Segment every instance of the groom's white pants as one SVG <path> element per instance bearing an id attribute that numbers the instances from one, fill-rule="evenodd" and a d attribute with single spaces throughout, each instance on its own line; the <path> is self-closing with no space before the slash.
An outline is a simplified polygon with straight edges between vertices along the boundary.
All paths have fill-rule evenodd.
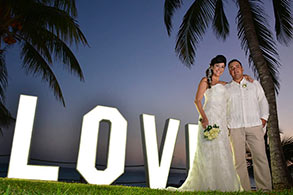
<path id="1" fill-rule="evenodd" d="M 261 125 L 256 127 L 244 128 L 240 128 L 230 129 L 230 137 L 232 144 L 234 153 L 236 170 L 240 178 L 241 184 L 245 191 L 250 191 L 251 189 L 248 173 L 246 161 L 246 149 L 245 145 L 246 141 L 250 149 L 252 156 L 254 176 L 257 190 L 272 190 L 271 177 L 267 158 L 265 148 L 264 137 L 264 133 Z"/>

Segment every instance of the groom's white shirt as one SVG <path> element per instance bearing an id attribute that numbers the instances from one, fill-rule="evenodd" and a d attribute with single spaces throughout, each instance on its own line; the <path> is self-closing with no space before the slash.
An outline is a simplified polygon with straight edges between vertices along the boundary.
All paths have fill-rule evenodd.
<path id="1" fill-rule="evenodd" d="M 226 85 L 226 90 L 227 88 L 229 99 L 228 97 L 227 110 L 227 122 L 228 128 L 234 128 L 251 127 L 255 126 L 262 125 L 261 117 L 267 121 L 269 114 L 269 108 L 267 100 L 264 93 L 263 89 L 258 81 L 254 80 L 253 83 L 248 82 L 244 77 L 240 83 L 240 84 L 232 80 L 231 82 Z"/>

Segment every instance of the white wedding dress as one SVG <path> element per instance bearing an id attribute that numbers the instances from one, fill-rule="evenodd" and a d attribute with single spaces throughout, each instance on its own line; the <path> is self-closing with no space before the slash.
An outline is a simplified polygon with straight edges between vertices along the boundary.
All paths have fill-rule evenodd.
<path id="1" fill-rule="evenodd" d="M 181 187 L 177 188 L 168 188 L 168 190 L 189 191 L 212 191 L 214 190 L 227 192 L 234 191 L 242 191 L 239 178 L 236 172 L 233 161 L 232 151 L 228 137 L 228 131 L 226 121 L 226 108 L 228 95 L 225 86 L 221 84 L 217 84 L 206 90 L 205 94 L 205 103 L 203 107 L 210 124 L 211 125 L 217 124 L 220 128 L 221 131 L 216 139 L 210 141 L 203 137 L 203 129 L 199 122 L 197 149 L 195 155 L 192 167 L 189 171 L 187 178 Z"/>

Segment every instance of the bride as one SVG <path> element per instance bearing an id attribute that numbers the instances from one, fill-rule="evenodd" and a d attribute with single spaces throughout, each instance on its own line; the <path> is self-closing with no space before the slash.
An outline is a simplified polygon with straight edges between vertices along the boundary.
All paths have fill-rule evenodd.
<path id="1" fill-rule="evenodd" d="M 178 188 L 168 187 L 167 190 L 192 191 L 211 191 L 215 190 L 222 191 L 240 191 L 242 190 L 239 179 L 234 166 L 231 147 L 228 137 L 228 131 L 226 121 L 226 104 L 228 96 L 225 86 L 226 82 L 218 80 L 223 73 L 226 65 L 226 59 L 223 55 L 219 55 L 211 60 L 210 66 L 207 72 L 207 76 L 202 79 L 199 84 L 195 99 L 195 104 L 200 115 L 200 119 L 198 133 L 197 151 L 196 151 L 192 167 L 189 171 L 187 178 L 181 187 Z M 212 140 L 205 138 L 204 131 L 209 125 L 215 125 L 219 126 L 220 131 L 217 137 Z M 205 102 L 203 107 L 202 105 L 202 100 L 205 96 Z"/>

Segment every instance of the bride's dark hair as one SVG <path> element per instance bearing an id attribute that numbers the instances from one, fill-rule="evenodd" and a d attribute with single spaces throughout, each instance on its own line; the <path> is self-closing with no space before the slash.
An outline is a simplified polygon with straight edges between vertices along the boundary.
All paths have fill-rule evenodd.
<path id="1" fill-rule="evenodd" d="M 220 63 L 224 63 L 226 67 L 226 60 L 225 56 L 221 55 L 218 55 L 211 60 L 209 68 L 206 71 L 206 75 L 208 84 L 208 88 L 211 88 L 212 78 L 213 72 L 212 68 L 215 64 Z"/>

